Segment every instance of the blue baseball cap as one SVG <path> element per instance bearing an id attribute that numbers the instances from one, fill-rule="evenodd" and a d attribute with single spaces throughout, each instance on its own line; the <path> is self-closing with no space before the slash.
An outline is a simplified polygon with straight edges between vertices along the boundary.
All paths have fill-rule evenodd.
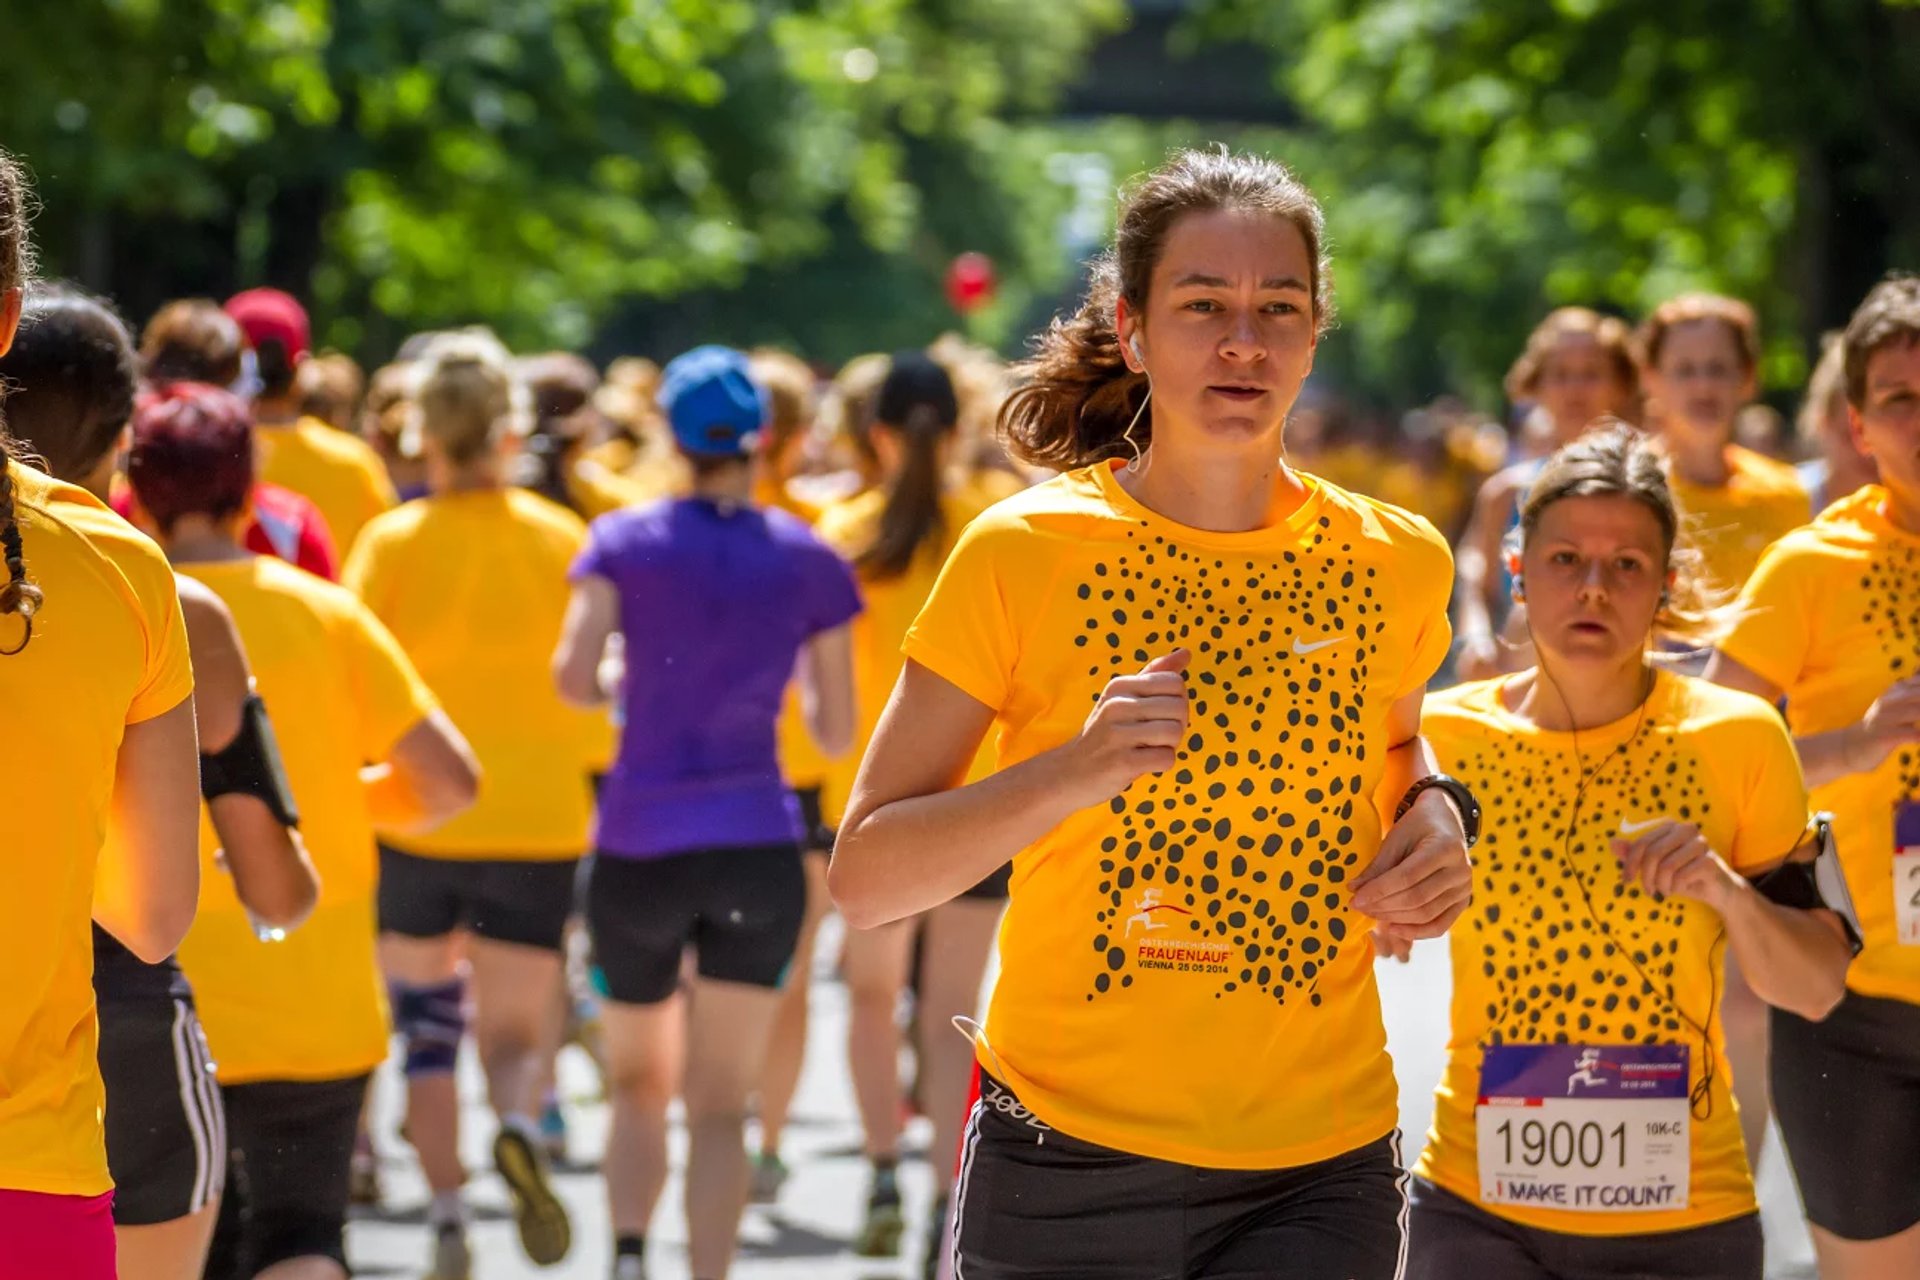
<path id="1" fill-rule="evenodd" d="M 703 345 L 676 357 L 664 368 L 655 398 L 668 417 L 676 442 L 685 453 L 707 457 L 744 457 L 752 451 L 756 437 L 766 426 L 771 413 L 767 392 L 750 376 L 747 356 L 738 351 L 721 345 Z"/>

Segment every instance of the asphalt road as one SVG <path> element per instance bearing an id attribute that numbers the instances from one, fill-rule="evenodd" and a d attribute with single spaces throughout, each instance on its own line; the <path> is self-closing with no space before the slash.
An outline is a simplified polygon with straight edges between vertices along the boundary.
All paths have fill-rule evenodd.
<path id="1" fill-rule="evenodd" d="M 865 1192 L 858 1128 L 844 1066 L 845 999 L 838 984 L 823 976 L 814 986 L 814 1034 L 787 1144 L 793 1175 L 776 1211 L 749 1209 L 735 1280 L 911 1280 L 918 1272 L 906 1258 L 896 1262 L 857 1259 L 848 1250 Z M 476 1177 L 468 1192 L 476 1212 L 474 1280 L 606 1280 L 611 1249 L 604 1198 L 591 1163 L 604 1142 L 606 1114 L 591 1065 L 575 1048 L 562 1057 L 562 1091 L 571 1123 L 571 1153 L 579 1164 L 561 1172 L 556 1180 L 574 1215 L 575 1247 L 563 1265 L 544 1270 L 533 1267 L 519 1251 L 501 1184 L 489 1171 Z M 1431 1118 L 1431 1090 L 1442 1065 L 1450 982 L 1443 946 L 1423 943 L 1408 966 L 1382 965 L 1381 981 L 1391 1048 L 1402 1087 L 1402 1127 L 1413 1150 Z M 360 1276 L 414 1279 L 424 1271 L 429 1247 L 424 1221 L 425 1189 L 410 1153 L 396 1135 L 399 1106 L 398 1079 L 387 1072 L 377 1084 L 378 1141 L 382 1149 L 387 1207 L 356 1220 L 349 1233 L 349 1253 Z M 1774 1138 L 1761 1161 L 1759 1182 L 1769 1246 L 1769 1280 L 1812 1280 L 1811 1250 L 1799 1221 L 1795 1192 Z M 648 1241 L 651 1280 L 683 1280 L 687 1275 L 677 1180 L 669 1189 Z M 470 1169 L 485 1170 L 492 1129 L 472 1060 L 462 1070 L 468 1125 L 463 1141 Z M 909 1210 L 909 1251 L 917 1250 L 934 1179 L 925 1161 L 909 1161 L 901 1175 Z M 830 923 L 822 938 L 823 956 L 831 955 L 837 938 Z M 925 1141 L 924 1126 L 909 1133 L 910 1141 Z"/>

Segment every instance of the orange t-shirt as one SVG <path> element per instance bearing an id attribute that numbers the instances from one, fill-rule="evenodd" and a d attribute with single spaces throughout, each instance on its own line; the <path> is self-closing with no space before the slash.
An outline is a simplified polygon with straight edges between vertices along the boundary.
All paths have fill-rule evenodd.
<path id="1" fill-rule="evenodd" d="M 19 653 L 0 657 L 0 698 L 9 728 L 6 774 L 10 794 L 0 892 L 0 1189 L 92 1197 L 110 1189 L 103 1126 L 104 1091 L 98 1068 L 90 925 L 97 857 L 108 832 L 110 805 L 124 728 L 173 710 L 192 694 L 192 675 L 174 576 L 158 548 L 89 494 L 16 462 L 9 464 L 27 575 L 45 595 L 30 641 Z M 0 618 L 0 648 L 19 644 L 23 623 Z"/>
<path id="2" fill-rule="evenodd" d="M 1308 493 L 1297 510 L 1274 526 L 1224 534 L 1181 526 L 1145 508 L 1119 485 L 1113 464 L 1078 469 L 996 504 L 967 526 L 905 642 L 905 655 L 995 711 L 996 765 L 1004 769 L 1076 738 L 1106 682 L 1180 646 L 1190 647 L 1191 734 L 1173 770 L 1140 778 L 1110 803 L 1081 810 L 1016 857 L 981 1060 L 1045 1122 L 1086 1141 L 1153 1158 L 1215 1168 L 1271 1169 L 1316 1163 L 1378 1140 L 1395 1128 L 1398 1102 L 1363 920 L 1350 912 L 1347 887 L 1378 853 L 1382 821 L 1374 798 L 1387 762 L 1389 709 L 1426 685 L 1451 642 L 1445 610 L 1453 572 L 1448 548 L 1426 521 L 1302 474 Z"/>
<path id="3" fill-rule="evenodd" d="M 1684 527 L 1700 552 L 1710 586 L 1730 596 L 1742 588 L 1769 544 L 1812 519 L 1809 498 L 1793 467 L 1734 444 L 1726 452 L 1731 474 L 1726 484 L 1715 488 L 1699 488 L 1674 475 L 1670 480 L 1673 495 L 1683 515 Z"/>

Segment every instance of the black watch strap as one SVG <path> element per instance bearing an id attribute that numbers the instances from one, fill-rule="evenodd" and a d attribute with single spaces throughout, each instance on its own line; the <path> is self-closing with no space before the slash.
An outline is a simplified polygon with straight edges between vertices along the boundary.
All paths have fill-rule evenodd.
<path id="1" fill-rule="evenodd" d="M 1404 817 L 1418 797 L 1427 789 L 1440 789 L 1452 800 L 1461 817 L 1467 848 L 1477 845 L 1481 829 L 1481 809 L 1471 790 L 1461 780 L 1442 773 L 1435 773 L 1417 780 L 1408 790 L 1399 803 L 1394 815 L 1395 823 Z"/>

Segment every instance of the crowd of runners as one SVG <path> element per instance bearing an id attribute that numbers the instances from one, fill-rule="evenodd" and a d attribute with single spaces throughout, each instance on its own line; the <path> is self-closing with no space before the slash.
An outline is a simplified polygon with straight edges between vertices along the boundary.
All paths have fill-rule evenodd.
<path id="1" fill-rule="evenodd" d="M 615 1280 L 641 1280 L 657 1215 L 684 1212 L 696 1280 L 726 1276 L 747 1202 L 777 1203 L 821 922 L 837 911 L 851 1015 L 843 1057 L 871 1171 L 856 1252 L 967 1280 L 1022 1277 L 1760 1280 L 1764 1248 L 1751 1171 L 1775 1115 L 1826 1280 L 1920 1277 L 1920 354 L 1920 278 L 1890 275 L 1819 352 L 1796 433 L 1757 404 L 1758 321 L 1739 299 L 1689 293 L 1631 321 L 1570 307 L 1542 319 L 1509 375 L 1510 430 L 1438 402 L 1387 435 L 1302 390 L 1335 315 L 1326 218 L 1311 191 L 1269 159 L 1185 152 L 1129 189 L 1084 301 L 1011 366 L 952 338 L 823 373 L 789 352 L 698 345 L 663 365 L 510 351 L 482 328 L 418 334 L 373 374 L 314 345 L 302 303 L 274 289 L 168 304 L 135 333 L 109 301 L 35 275 L 23 172 L 0 153 L 0 703 L 7 711 L 8 844 L 0 868 L 0 1279 L 339 1280 L 350 1204 L 382 1195 L 365 1117 L 372 1073 L 397 1059 L 409 1143 L 430 1187 L 419 1256 L 432 1280 L 473 1275 L 455 1067 L 470 1050 L 486 1078 L 492 1157 L 532 1264 L 592 1254 Z M 1373 967 L 1443 937 L 1453 965 L 1451 1031 L 1430 1134 L 1402 1136 Z M 553 1064 L 565 1041 L 589 1048 L 611 1108 L 602 1169 L 614 1239 L 579 1241 L 549 1174 L 568 1137 Z M 899 1166 L 907 1114 L 929 1120 L 939 1196 L 928 1239 L 906 1240 Z M 674 1122 L 686 1129 L 685 1205 L 662 1209 Z"/>

